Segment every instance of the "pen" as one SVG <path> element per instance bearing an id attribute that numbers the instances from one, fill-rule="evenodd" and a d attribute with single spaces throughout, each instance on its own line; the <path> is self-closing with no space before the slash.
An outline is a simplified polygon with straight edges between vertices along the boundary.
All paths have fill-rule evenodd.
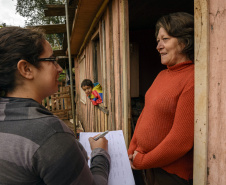
<path id="1" fill-rule="evenodd" d="M 94 138 L 95 142 L 96 141 L 100 138 L 104 137 L 109 131 L 108 130 L 106 131 Z"/>

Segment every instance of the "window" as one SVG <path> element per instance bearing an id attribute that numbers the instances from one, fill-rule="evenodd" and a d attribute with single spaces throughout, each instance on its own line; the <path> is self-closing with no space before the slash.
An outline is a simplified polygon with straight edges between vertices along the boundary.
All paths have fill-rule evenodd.
<path id="1" fill-rule="evenodd" d="M 94 39 L 92 40 L 93 42 L 93 71 L 94 79 L 94 83 L 97 82 L 99 82 L 102 86 L 103 88 L 102 79 L 102 72 L 101 67 L 100 50 L 100 46 L 99 33 L 96 34 L 98 35 L 94 35 Z"/>

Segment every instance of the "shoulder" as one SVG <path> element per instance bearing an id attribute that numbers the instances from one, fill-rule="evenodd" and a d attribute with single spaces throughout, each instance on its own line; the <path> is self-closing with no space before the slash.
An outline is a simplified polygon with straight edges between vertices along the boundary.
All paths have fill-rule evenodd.
<path id="1" fill-rule="evenodd" d="M 7 122 L 11 125 L 14 125 L 13 134 L 22 137 L 38 146 L 42 145 L 43 143 L 55 134 L 60 133 L 68 135 L 70 135 L 73 137 L 75 137 L 73 132 L 69 129 L 65 123 L 55 116 L 54 115 L 50 115 L 48 116 L 34 119 L 30 119 L 24 120 L 26 119 L 20 120 L 15 121 L 11 121 Z"/>
<path id="2" fill-rule="evenodd" d="M 37 134 L 42 135 L 43 138 L 48 137 L 56 133 L 63 133 L 75 135 L 73 133 L 68 127 L 65 123 L 56 116 L 52 115 L 44 118 L 40 118 L 36 120 L 32 120 L 35 122 L 32 124 L 36 124 Z"/>
<path id="3" fill-rule="evenodd" d="M 102 90 L 102 86 L 97 82 L 95 83 L 94 84 L 93 91 L 98 90 L 96 91 L 101 91 Z"/>
<path id="4" fill-rule="evenodd" d="M 94 87 L 100 85 L 99 82 L 95 82 L 97 83 L 94 83 Z"/>

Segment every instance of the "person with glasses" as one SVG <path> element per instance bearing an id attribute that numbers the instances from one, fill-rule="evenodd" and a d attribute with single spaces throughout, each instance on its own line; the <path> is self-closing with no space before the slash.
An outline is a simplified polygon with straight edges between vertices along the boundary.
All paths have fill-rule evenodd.
<path id="1" fill-rule="evenodd" d="M 43 32 L 37 29 L 30 29 L 15 27 L 6 27 L 0 29 L 0 184 L 24 185 L 29 184 L 67 185 L 71 184 L 94 185 L 107 185 L 110 166 L 110 158 L 108 152 L 108 141 L 104 137 L 96 141 L 92 138 L 89 138 L 90 144 L 92 150 L 91 159 L 91 168 L 88 167 L 87 161 L 88 157 L 86 152 L 82 145 L 78 142 L 73 132 L 59 119 L 41 105 L 41 101 L 46 97 L 58 91 L 58 79 L 62 69 L 53 54 L 53 51 Z"/>

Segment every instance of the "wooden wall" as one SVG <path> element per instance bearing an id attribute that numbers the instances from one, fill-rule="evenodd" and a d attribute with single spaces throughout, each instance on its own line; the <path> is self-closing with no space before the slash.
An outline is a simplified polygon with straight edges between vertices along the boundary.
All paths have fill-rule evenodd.
<path id="1" fill-rule="evenodd" d="M 226 177 L 225 173 L 226 169 L 225 163 L 226 155 L 226 136 L 225 134 L 226 126 L 225 122 L 226 118 L 226 73 L 225 74 L 226 66 L 226 44 L 225 40 L 226 36 L 225 28 L 226 28 L 226 0 L 195 0 L 195 134 L 194 157 L 194 185 L 221 185 L 226 184 Z"/>
<path id="2" fill-rule="evenodd" d="M 206 0 L 195 0 L 194 9 L 195 7 L 194 19 L 195 17 L 195 121 L 194 125 L 195 129 L 194 134 L 195 139 L 194 140 L 194 170 L 193 174 L 194 182 L 193 180 L 194 185 L 206 185 L 207 181 L 207 161 L 208 157 L 207 148 L 208 142 L 207 144 L 208 134 L 208 91 L 209 83 L 208 85 L 209 65 L 209 24 L 208 11 L 209 5 Z"/>
<path id="3" fill-rule="evenodd" d="M 220 185 L 226 184 L 226 134 L 225 135 L 226 129 L 226 51 L 226 31 L 225 33 L 226 25 L 226 0 L 210 0 L 210 9 L 209 16 L 210 24 L 209 28 L 210 42 L 210 52 L 209 75 L 209 118 L 208 151 L 208 185 L 214 185 L 218 184 Z"/>
<path id="4" fill-rule="evenodd" d="M 117 130 L 121 129 L 125 131 L 123 123 L 123 101 L 123 70 L 122 65 L 125 60 L 129 64 L 129 40 L 127 37 L 129 35 L 128 24 L 128 20 L 122 20 L 121 21 L 122 14 L 128 13 L 128 2 L 123 0 L 125 7 L 125 12 L 121 11 L 122 1 L 115 0 L 111 1 L 110 0 L 107 8 L 93 33 L 95 35 L 98 31 L 99 36 L 100 48 L 100 56 L 102 72 L 102 85 L 104 93 L 104 102 L 101 108 L 95 107 L 91 104 L 90 100 L 87 99 L 86 103 L 80 101 L 80 88 L 81 90 L 80 83 L 81 79 L 79 79 L 81 75 L 80 74 L 81 72 L 79 68 L 80 62 L 85 62 L 85 66 L 84 77 L 92 80 L 94 79 L 93 66 L 93 51 L 92 38 L 88 43 L 85 48 L 82 55 L 75 60 L 75 65 L 76 93 L 77 91 L 76 99 L 76 103 L 77 119 L 81 122 L 84 127 L 85 131 L 103 131 L 107 129 L 110 130 Z M 127 80 L 129 81 L 130 69 L 128 64 L 126 69 L 128 72 Z M 128 84 L 128 88 L 126 88 L 126 93 L 130 94 L 129 83 Z M 122 35 L 122 31 L 126 31 L 126 39 Z M 127 96 L 128 100 L 128 109 L 130 104 L 130 96 Z M 122 21 L 124 21 L 125 28 L 122 27 Z M 128 14 L 123 16 L 128 19 Z M 130 116 L 128 116 L 127 121 L 130 120 Z M 122 50 L 123 47 L 127 49 Z M 84 59 L 81 58 L 85 55 Z M 126 131 L 127 133 L 129 129 L 128 128 Z"/>

